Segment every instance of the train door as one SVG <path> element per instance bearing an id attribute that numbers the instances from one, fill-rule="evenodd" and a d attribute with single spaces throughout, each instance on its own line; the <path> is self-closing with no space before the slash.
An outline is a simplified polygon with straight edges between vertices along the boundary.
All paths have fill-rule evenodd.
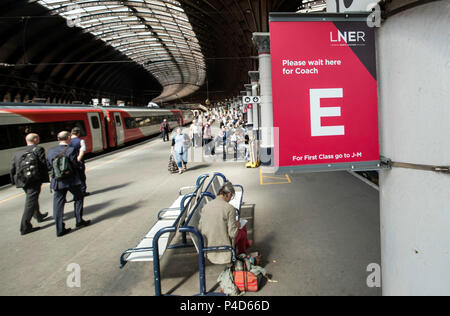
<path id="1" fill-rule="evenodd" d="M 117 145 L 122 145 L 124 142 L 124 128 L 120 113 L 116 112 L 114 112 L 114 116 L 116 131 L 116 135 Z"/>
<path id="2" fill-rule="evenodd" d="M 99 114 L 97 113 L 87 113 L 91 133 L 92 141 L 92 152 L 96 152 L 104 150 L 103 149 L 103 135 L 100 120 Z"/>

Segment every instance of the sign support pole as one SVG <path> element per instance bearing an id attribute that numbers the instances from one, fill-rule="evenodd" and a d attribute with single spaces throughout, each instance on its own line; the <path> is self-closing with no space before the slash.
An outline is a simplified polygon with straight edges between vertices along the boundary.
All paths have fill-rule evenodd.
<path id="1" fill-rule="evenodd" d="M 270 33 L 253 33 L 253 41 L 258 50 L 259 58 L 259 63 L 261 106 L 261 116 L 260 137 L 261 141 L 260 146 L 260 153 L 261 165 L 266 166 L 274 166 L 274 158 L 273 117 L 272 94 L 271 58 L 270 51 Z"/>

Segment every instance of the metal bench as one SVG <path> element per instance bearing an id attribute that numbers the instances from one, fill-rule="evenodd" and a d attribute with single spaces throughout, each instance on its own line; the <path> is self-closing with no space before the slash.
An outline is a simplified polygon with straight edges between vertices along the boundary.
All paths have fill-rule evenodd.
<path id="1" fill-rule="evenodd" d="M 208 251 L 221 251 L 228 250 L 232 252 L 233 261 L 235 257 L 234 250 L 230 246 L 212 247 L 205 248 L 203 245 L 203 239 L 197 227 L 200 219 L 201 210 L 207 202 L 216 197 L 219 190 L 226 178 L 223 174 L 217 172 L 212 175 L 210 180 L 205 187 L 206 179 L 210 176 L 206 175 L 199 176 L 195 186 L 181 188 L 177 198 L 170 208 L 163 209 L 158 212 L 158 220 L 135 248 L 129 249 L 123 252 L 120 258 L 120 267 L 121 269 L 129 262 L 153 261 L 155 286 L 155 296 L 161 295 L 160 260 L 166 249 L 174 249 L 178 248 L 191 247 L 192 245 L 187 243 L 186 234 L 189 234 L 194 245 L 199 255 L 200 287 L 200 295 L 206 295 L 204 253 Z M 233 185 L 241 190 L 236 192 L 235 198 L 231 201 L 237 212 L 237 218 L 239 218 L 243 194 L 243 188 L 239 185 Z M 177 232 L 181 232 L 182 238 L 181 243 L 173 245 L 171 243 Z M 195 189 L 194 192 L 187 194 L 182 194 L 185 189 Z"/>
<path id="2" fill-rule="evenodd" d="M 158 261 L 162 256 L 167 248 L 174 248 L 174 246 L 169 246 L 178 228 L 184 222 L 188 209 L 192 206 L 195 194 L 188 194 L 183 197 L 182 201 L 183 205 L 182 210 L 176 219 L 162 219 L 158 220 L 135 248 L 131 248 L 122 253 L 120 261 L 120 267 L 123 268 L 127 262 L 154 261 L 157 257 Z M 168 233 L 167 237 L 163 235 Z M 159 252 L 159 256 L 155 255 Z"/>
<path id="3" fill-rule="evenodd" d="M 200 196 L 203 185 L 208 177 L 208 175 L 202 175 L 197 178 L 196 186 L 189 188 L 194 188 L 194 192 L 187 194 L 182 194 L 182 189 L 187 189 L 185 188 L 180 189 L 179 194 L 175 202 L 180 206 L 174 208 L 175 203 L 173 203 L 171 208 L 167 208 L 159 211 L 157 221 L 136 247 L 126 250 L 121 256 L 120 265 L 121 263 L 121 268 L 128 262 L 150 261 L 154 261 L 155 257 L 161 258 L 167 248 L 175 248 L 178 246 L 176 245 L 169 246 L 179 226 L 183 224 L 186 216 L 194 207 L 197 201 Z M 167 227 L 166 235 L 158 234 L 160 232 Z M 154 249 L 158 249 L 159 256 L 155 256 Z M 183 235 L 183 241 L 185 245 L 185 236 Z"/>

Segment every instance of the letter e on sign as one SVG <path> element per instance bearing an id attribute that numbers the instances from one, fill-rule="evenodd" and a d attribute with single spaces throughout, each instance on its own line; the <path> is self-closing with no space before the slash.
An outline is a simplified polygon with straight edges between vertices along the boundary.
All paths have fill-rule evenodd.
<path id="1" fill-rule="evenodd" d="M 311 136 L 328 136 L 345 135 L 345 130 L 344 126 L 321 126 L 321 117 L 334 117 L 341 116 L 341 107 L 321 107 L 320 104 L 321 99 L 326 98 L 343 98 L 343 88 L 337 88 L 335 89 L 310 89 L 310 108 L 311 130 Z"/>

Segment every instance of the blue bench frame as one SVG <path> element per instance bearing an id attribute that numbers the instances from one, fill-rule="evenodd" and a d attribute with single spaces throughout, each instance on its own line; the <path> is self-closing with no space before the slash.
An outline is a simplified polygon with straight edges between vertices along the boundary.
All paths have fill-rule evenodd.
<path id="1" fill-rule="evenodd" d="M 208 177 L 207 173 L 197 178 L 196 185 L 196 189 L 193 193 L 187 194 L 183 197 L 180 203 L 180 213 L 174 223 L 170 226 L 162 228 L 154 235 L 152 242 L 152 247 L 136 248 L 131 248 L 123 252 L 120 258 L 120 270 L 128 263 L 125 257 L 129 254 L 133 253 L 151 251 L 153 252 L 153 259 L 155 296 L 161 296 L 161 274 L 160 269 L 159 246 L 158 241 L 163 234 L 180 232 L 182 235 L 182 239 L 181 243 L 173 245 L 168 245 L 166 249 L 176 249 L 180 248 L 193 247 L 194 245 L 187 243 L 186 233 L 193 233 L 197 240 L 199 264 L 199 268 L 200 296 L 204 296 L 212 294 L 206 292 L 205 254 L 205 252 L 212 251 L 222 251 L 227 250 L 232 253 L 232 261 L 236 261 L 236 256 L 235 251 L 232 247 L 228 246 L 204 247 L 203 238 L 201 234 L 196 227 L 189 225 L 190 221 L 200 205 L 203 198 L 209 197 L 215 200 L 216 196 L 208 191 L 211 187 L 216 177 L 221 177 L 225 183 L 227 180 L 223 173 L 215 172 L 206 187 L 200 195 L 189 214 L 186 214 L 187 206 L 191 203 L 193 198 L 197 196 L 198 192 Z M 242 203 L 244 191 L 242 185 L 233 185 L 241 190 L 242 194 L 239 203 L 239 208 L 235 208 L 240 219 L 240 211 Z M 166 208 L 158 211 L 158 220 L 161 219 L 161 214 L 170 210 L 178 210 L 178 208 Z M 178 194 L 181 195 L 181 188 Z"/>

